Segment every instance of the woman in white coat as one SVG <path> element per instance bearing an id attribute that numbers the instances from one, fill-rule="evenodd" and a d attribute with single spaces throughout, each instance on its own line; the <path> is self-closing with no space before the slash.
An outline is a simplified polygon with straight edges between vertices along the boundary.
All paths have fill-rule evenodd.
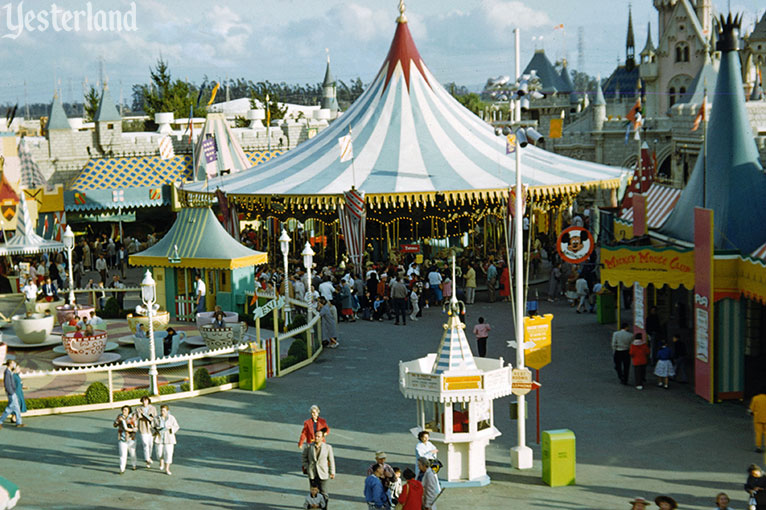
<path id="1" fill-rule="evenodd" d="M 171 475 L 170 467 L 173 461 L 174 447 L 176 443 L 176 433 L 180 428 L 174 416 L 169 413 L 169 407 L 166 405 L 162 405 L 160 415 L 155 418 L 155 443 L 157 447 L 157 455 L 160 462 L 160 470 L 164 470 L 166 474 Z"/>

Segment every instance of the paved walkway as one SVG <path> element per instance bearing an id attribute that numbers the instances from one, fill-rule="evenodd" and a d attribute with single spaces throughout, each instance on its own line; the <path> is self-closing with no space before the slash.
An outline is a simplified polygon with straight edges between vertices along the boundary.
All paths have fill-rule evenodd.
<path id="1" fill-rule="evenodd" d="M 172 477 L 145 468 L 117 476 L 116 434 L 111 424 L 116 411 L 27 419 L 27 429 L 4 428 L 0 433 L 0 474 L 18 483 L 22 491 L 21 508 L 37 509 L 173 508 L 276 509 L 300 508 L 309 484 L 301 473 L 297 438 L 311 403 L 319 404 L 332 429 L 329 440 L 334 445 L 339 477 L 329 483 L 333 509 L 364 509 L 362 495 L 364 473 L 376 450 L 386 450 L 391 465 L 408 466 L 413 462 L 414 440 L 408 431 L 415 421 L 415 402 L 403 398 L 397 387 L 398 361 L 422 356 L 437 348 L 445 315 L 431 308 L 419 322 L 402 327 L 387 323 L 359 322 L 340 326 L 341 348 L 325 352 L 315 364 L 279 380 L 270 380 L 264 392 L 230 391 L 170 405 L 181 426 Z M 553 363 L 542 371 L 542 429 L 571 428 L 577 435 L 577 486 L 550 488 L 541 483 L 540 447 L 535 445 L 534 398 L 531 398 L 528 438 L 536 456 L 533 470 L 517 471 L 509 466 L 509 450 L 516 442 L 515 423 L 508 420 L 509 397 L 495 402 L 496 425 L 504 434 L 490 444 L 487 454 L 491 484 L 485 488 L 447 490 L 439 501 L 439 509 L 485 508 L 544 509 L 629 508 L 628 501 L 637 495 L 652 498 L 664 492 L 676 498 L 683 509 L 712 509 L 715 494 L 723 489 L 732 497 L 732 508 L 746 508 L 743 486 L 747 464 L 764 460 L 752 451 L 750 422 L 741 403 L 706 404 L 685 385 L 673 385 L 669 391 L 650 386 L 642 392 L 619 384 L 611 365 L 610 327 L 597 325 L 593 314 L 578 315 L 565 305 L 543 302 L 541 311 L 555 313 Z M 493 326 L 488 355 L 514 360 L 514 352 L 504 346 L 511 332 L 511 311 L 507 303 L 480 303 L 469 308 L 469 329 L 482 314 Z"/>

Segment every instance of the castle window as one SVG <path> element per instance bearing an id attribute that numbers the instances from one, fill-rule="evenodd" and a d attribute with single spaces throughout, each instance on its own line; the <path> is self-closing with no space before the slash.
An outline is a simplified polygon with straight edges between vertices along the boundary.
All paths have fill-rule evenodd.
<path id="1" fill-rule="evenodd" d="M 114 128 L 114 124 L 112 123 L 108 123 L 106 128 L 110 130 Z"/>
<path id="2" fill-rule="evenodd" d="M 688 62 L 690 55 L 689 48 L 688 44 L 682 42 L 677 44 L 675 48 L 675 62 Z"/>
<path id="3" fill-rule="evenodd" d="M 685 95 L 686 91 L 686 88 L 684 87 L 680 87 L 679 90 L 679 96 L 681 96 Z"/>
<path id="4" fill-rule="evenodd" d="M 672 86 L 669 90 L 669 106 L 671 107 L 675 104 L 676 98 L 676 89 Z"/>

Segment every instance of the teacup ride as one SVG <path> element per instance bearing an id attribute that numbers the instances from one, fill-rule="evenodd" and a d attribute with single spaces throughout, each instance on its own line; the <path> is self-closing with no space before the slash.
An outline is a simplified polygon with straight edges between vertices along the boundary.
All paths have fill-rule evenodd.
<path id="1" fill-rule="evenodd" d="M 67 304 L 60 306 L 56 306 L 55 309 L 57 323 L 61 326 L 63 332 L 67 332 L 66 327 L 71 319 L 76 318 L 76 320 L 85 320 L 90 318 L 90 313 L 96 309 L 92 306 L 88 305 L 77 305 L 73 307 Z"/>
<path id="2" fill-rule="evenodd" d="M 144 360 L 150 359 L 151 352 L 150 339 L 148 336 L 134 336 L 134 345 L 138 355 L 137 359 Z M 154 331 L 154 340 L 155 356 L 157 359 L 166 357 L 164 351 L 164 341 L 167 335 L 167 331 Z M 177 355 L 181 344 L 185 337 L 185 332 L 181 331 L 174 336 L 169 354 L 167 356 L 171 357 Z"/>
<path id="3" fill-rule="evenodd" d="M 48 311 L 57 320 L 57 312 L 58 308 L 64 306 L 66 302 L 62 299 L 53 301 L 48 301 L 44 300 L 38 301 L 34 304 L 34 313 L 44 314 Z M 57 321 L 58 325 L 62 323 Z"/>
<path id="4" fill-rule="evenodd" d="M 245 334 L 248 328 L 247 323 L 243 322 L 237 323 L 230 323 L 223 327 L 217 327 L 212 324 L 205 324 L 199 327 L 200 334 L 206 346 L 191 351 L 196 352 L 207 350 L 213 350 L 232 347 L 241 344 L 245 342 Z"/>
<path id="5" fill-rule="evenodd" d="M 133 335 L 135 335 L 136 329 L 138 324 L 142 324 L 145 332 L 149 332 L 149 321 L 148 316 L 144 315 L 132 314 L 133 313 L 127 315 L 127 319 L 130 330 Z M 153 314 L 153 318 L 152 322 L 154 331 L 162 331 L 167 328 L 170 321 L 170 315 L 168 311 L 158 311 Z"/>
<path id="6" fill-rule="evenodd" d="M 15 335 L 4 335 L 4 342 L 11 347 L 22 348 L 26 347 L 30 348 L 47 346 L 59 343 L 60 339 L 51 335 L 55 320 L 54 316 L 50 314 L 46 315 L 39 313 L 33 313 L 29 314 L 21 314 L 12 316 L 11 322 Z"/>
<path id="7" fill-rule="evenodd" d="M 54 366 L 63 366 L 67 367 L 84 366 L 111 363 L 117 361 L 122 357 L 117 353 L 104 352 L 107 346 L 108 335 L 106 330 L 97 329 L 90 335 L 76 336 L 78 332 L 67 332 L 62 335 L 62 342 L 66 351 L 67 355 L 54 359 L 53 362 Z"/>
<path id="8" fill-rule="evenodd" d="M 196 324 L 198 328 L 206 324 L 212 324 L 215 316 L 215 312 L 200 312 L 196 314 Z M 236 312 L 232 312 L 224 311 L 224 323 L 239 323 L 239 314 Z"/>

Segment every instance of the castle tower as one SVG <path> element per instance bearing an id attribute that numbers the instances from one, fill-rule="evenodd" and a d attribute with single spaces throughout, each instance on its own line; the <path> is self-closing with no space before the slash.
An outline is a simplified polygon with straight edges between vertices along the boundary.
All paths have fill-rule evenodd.
<path id="1" fill-rule="evenodd" d="M 330 110 L 332 119 L 336 118 L 339 108 L 336 96 L 336 82 L 332 74 L 330 67 L 330 58 L 328 53 L 327 60 L 326 71 L 323 83 L 323 94 L 321 102 L 321 108 Z"/>
<path id="2" fill-rule="evenodd" d="M 712 0 L 697 0 L 696 4 L 696 12 L 698 20 L 704 34 L 712 34 L 712 17 L 713 13 Z"/>
<path id="3" fill-rule="evenodd" d="M 109 91 L 108 84 L 105 83 L 103 87 L 101 97 L 95 117 L 94 121 L 96 126 L 95 132 L 96 140 L 96 146 L 100 149 L 102 153 L 108 153 L 113 150 L 113 145 L 120 140 L 122 132 L 122 120 Z"/>
<path id="4" fill-rule="evenodd" d="M 593 135 L 595 150 L 595 160 L 598 162 L 604 162 L 604 137 L 603 130 L 606 117 L 606 103 L 601 85 L 600 75 L 597 79 L 596 94 L 595 98 L 592 104 L 592 117 Z"/>
<path id="5" fill-rule="evenodd" d="M 651 23 L 648 23 L 647 38 L 644 48 L 640 54 L 640 64 L 639 68 L 641 77 L 644 81 L 647 90 L 652 90 L 656 89 L 658 76 L 657 52 L 654 46 L 651 33 Z M 647 94 L 644 103 L 645 114 L 649 117 L 656 117 L 658 112 L 657 97 L 653 94 Z"/>
<path id="6" fill-rule="evenodd" d="M 635 66 L 635 41 L 632 20 L 632 12 L 629 6 L 628 31 L 627 30 L 626 48 L 626 70 L 631 71 Z"/>
<path id="7" fill-rule="evenodd" d="M 55 93 L 51 105 L 48 119 L 46 127 L 48 142 L 49 157 L 53 157 L 63 151 L 71 150 L 72 130 L 60 99 L 57 93 Z"/>

